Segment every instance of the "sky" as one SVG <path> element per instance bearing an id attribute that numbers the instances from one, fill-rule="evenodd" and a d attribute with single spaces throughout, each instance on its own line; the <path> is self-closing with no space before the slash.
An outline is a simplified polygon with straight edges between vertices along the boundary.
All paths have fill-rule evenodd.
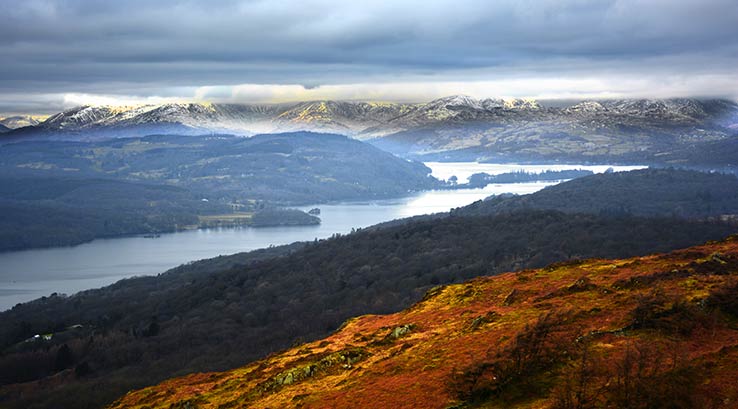
<path id="1" fill-rule="evenodd" d="M 234 0 L 186 1 L 158 0 L 0 0 L 0 113 L 50 113 L 82 104 L 124 105 L 178 101 L 261 103 L 325 99 L 421 102 L 457 93 L 478 97 L 525 97 L 541 99 L 656 98 L 689 96 L 738 98 L 738 0 L 476 0 L 346 1 L 311 0 L 289 1 Z"/>

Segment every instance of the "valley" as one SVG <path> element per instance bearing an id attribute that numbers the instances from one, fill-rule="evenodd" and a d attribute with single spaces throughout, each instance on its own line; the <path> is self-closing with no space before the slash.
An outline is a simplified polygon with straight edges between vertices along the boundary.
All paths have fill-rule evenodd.
<path id="1" fill-rule="evenodd" d="M 0 11 L 0 409 L 738 409 L 738 75 L 738 12 L 736 0 L 499 1 L 175 0 L 1 0 Z"/>
<path id="2" fill-rule="evenodd" d="M 354 230 L 401 218 L 444 212 L 473 203 L 491 195 L 510 194 L 522 195 L 532 193 L 553 183 L 530 182 L 489 185 L 482 189 L 431 190 L 393 199 L 312 204 L 296 208 L 305 212 L 316 207 L 321 208 L 320 224 L 303 223 L 299 226 L 274 225 L 256 228 L 245 226 L 230 228 L 230 217 L 240 217 L 243 213 L 199 216 L 204 230 L 185 229 L 178 232 L 162 232 L 150 237 L 139 236 L 97 239 L 81 245 L 0 253 L 0 264 L 4 266 L 5 272 L 0 280 L 0 309 L 7 309 L 19 303 L 55 293 L 67 294 L 111 284 L 123 278 L 146 275 L 155 275 L 174 267 L 191 261 L 296 242 L 328 238 L 335 234 L 347 234 Z M 450 178 L 454 174 L 458 174 L 462 182 L 470 173 L 488 172 L 497 174 L 518 171 L 543 171 L 547 166 L 477 164 L 473 163 L 456 164 L 453 168 L 444 163 L 426 163 L 432 172 L 440 177 Z M 593 167 L 574 165 L 574 167 L 603 172 L 610 167 Z M 213 220 L 223 220 L 227 223 L 213 226 Z M 281 218 L 273 218 L 275 225 Z M 251 223 L 250 214 L 245 223 Z M 618 171 L 630 169 L 617 167 Z"/>
<path id="3" fill-rule="evenodd" d="M 0 284 L 1 319 L 0 334 L 0 400 L 12 408 L 108 404 L 128 391 L 186 373 L 231 369 L 293 345 L 329 335 L 347 319 L 357 315 L 393 313 L 414 304 L 432 287 L 590 257 L 633 257 L 723 239 L 737 230 L 738 186 L 728 158 L 731 136 L 713 134 L 693 146 L 720 151 L 707 166 L 727 173 L 702 172 L 658 166 L 644 170 L 651 153 L 627 156 L 608 152 L 600 158 L 571 153 L 587 144 L 580 141 L 551 155 L 515 148 L 512 156 L 495 147 L 496 157 L 459 155 L 459 140 L 441 156 L 398 150 L 385 144 L 391 134 L 368 143 L 340 135 L 306 132 L 241 136 L 184 132 L 142 136 L 123 130 L 125 138 L 93 137 L 94 129 L 17 138 L 13 130 L 0 151 L 0 207 L 0 237 L 3 280 Z M 705 165 L 676 143 L 672 132 L 662 143 L 685 167 L 706 170 Z M 91 110 L 69 122 L 59 115 L 48 118 L 72 128 L 106 118 Z M 544 109 L 522 101 L 502 106 L 502 111 Z M 473 100 L 454 98 L 437 106 L 444 110 L 459 102 L 488 109 Z M 69 400 L 71 390 L 89 390 L 94 383 L 97 393 Z M 55 384 L 44 393 L 27 394 L 50 382 Z M 440 119 L 444 126 L 454 123 L 451 113 Z M 437 158 L 443 161 L 422 163 L 410 158 Z M 459 157 L 483 162 L 448 162 Z M 405 159 L 381 150 L 377 146 L 405 155 Z M 534 138 L 531 143 L 539 148 L 546 143 Z"/>
<path id="4" fill-rule="evenodd" d="M 100 289 L 84 291 L 72 296 L 57 294 L 20 305 L 0 314 L 3 354 L 0 373 L 13 374 L 0 389 L 0 398 L 17 408 L 45 401 L 62 405 L 68 391 L 96 384 L 97 393 L 84 399 L 92 407 L 120 396 L 130 388 L 152 384 L 175 374 L 228 369 L 305 340 L 319 339 L 335 330 L 345 319 L 358 315 L 391 313 L 410 306 L 435 285 L 461 282 L 482 275 L 494 275 L 507 271 L 541 267 L 554 262 L 592 257 L 628 257 L 675 249 L 726 237 L 737 230 L 731 223 L 677 217 L 667 210 L 671 197 L 648 196 L 649 183 L 640 183 L 638 179 L 653 179 L 662 184 L 682 178 L 702 178 L 701 184 L 688 184 L 673 193 L 687 199 L 706 189 L 716 189 L 706 200 L 723 204 L 714 212 L 738 212 L 738 198 L 719 190 L 725 183 L 724 176 L 664 170 L 640 170 L 626 174 L 632 183 L 622 186 L 620 173 L 593 175 L 556 185 L 562 187 L 601 176 L 597 183 L 582 183 L 583 194 L 596 197 L 610 191 L 636 198 L 648 197 L 663 214 L 646 218 L 608 211 L 608 201 L 588 213 L 569 214 L 550 210 L 535 210 L 524 206 L 496 214 L 466 213 L 466 207 L 450 213 L 417 217 L 332 237 L 188 263 L 157 276 L 130 278 Z M 75 358 L 62 373 L 47 365 L 65 344 Z M 55 379 L 58 385 L 30 398 L 24 393 L 49 379 Z M 24 343 L 36 334 L 52 334 L 51 339 Z M 573 209 L 577 196 L 564 196 Z M 321 216 L 332 213 L 324 207 Z M 73 402 L 83 402 L 78 395 Z"/>

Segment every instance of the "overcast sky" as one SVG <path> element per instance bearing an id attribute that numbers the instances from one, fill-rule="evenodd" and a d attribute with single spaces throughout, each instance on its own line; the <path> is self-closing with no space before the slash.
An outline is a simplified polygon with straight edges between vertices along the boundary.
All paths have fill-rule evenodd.
<path id="1" fill-rule="evenodd" d="M 305 0 L 295 1 L 223 0 L 219 1 L 125 0 L 0 0 L 0 112 L 50 112 L 85 103 L 126 104 L 183 100 L 242 102 L 276 102 L 315 99 L 341 99 L 421 101 L 457 93 L 480 97 L 495 96 L 574 99 L 581 98 L 701 96 L 738 97 L 738 0 L 561 0 L 337 1 Z"/>

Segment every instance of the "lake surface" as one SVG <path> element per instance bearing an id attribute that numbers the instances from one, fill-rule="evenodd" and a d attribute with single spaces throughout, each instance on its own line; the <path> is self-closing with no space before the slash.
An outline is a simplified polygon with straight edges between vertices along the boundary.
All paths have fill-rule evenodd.
<path id="1" fill-rule="evenodd" d="M 399 218 L 447 211 L 453 208 L 463 206 L 491 195 L 505 193 L 525 194 L 532 193 L 555 183 L 551 182 L 488 185 L 485 189 L 468 189 L 448 191 L 427 191 L 399 199 L 304 206 L 303 211 L 318 206 L 321 210 L 322 225 L 290 227 L 209 229 L 163 234 L 158 238 L 129 237 L 110 239 L 100 239 L 78 246 L 0 253 L 0 310 L 8 309 L 17 303 L 27 301 L 56 292 L 70 294 L 86 289 L 102 287 L 127 277 L 157 274 L 189 261 L 208 258 L 277 245 L 328 237 L 336 233 L 348 233 L 353 228 L 361 228 Z M 455 174 L 461 183 L 473 173 L 484 172 L 495 174 L 519 170 L 534 172 L 565 169 L 590 169 L 596 172 L 604 172 L 609 166 L 484 164 L 472 163 L 429 163 L 435 177 L 446 179 Z M 635 167 L 612 167 L 616 170 L 629 170 Z"/>

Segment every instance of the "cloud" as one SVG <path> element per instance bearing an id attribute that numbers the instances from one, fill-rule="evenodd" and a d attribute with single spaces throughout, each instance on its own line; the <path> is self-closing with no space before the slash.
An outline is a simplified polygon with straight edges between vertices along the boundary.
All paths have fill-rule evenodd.
<path id="1" fill-rule="evenodd" d="M 174 1 L 25 0 L 0 2 L 0 12 L 4 17 L 0 32 L 0 112 L 11 95 L 20 97 L 19 106 L 34 99 L 61 101 L 66 94 L 93 95 L 132 99 L 169 98 L 202 99 L 205 94 L 217 99 L 239 100 L 250 96 L 259 101 L 341 95 L 363 99 L 373 96 L 395 100 L 420 99 L 445 91 L 474 94 L 477 88 L 509 94 L 534 96 L 667 93 L 665 88 L 672 87 L 671 94 L 731 94 L 738 88 L 738 80 L 731 73 L 738 62 L 738 4 L 733 0 L 500 0 L 496 1 L 470 0 L 343 2 L 323 0 L 273 2 L 264 0 Z"/>

